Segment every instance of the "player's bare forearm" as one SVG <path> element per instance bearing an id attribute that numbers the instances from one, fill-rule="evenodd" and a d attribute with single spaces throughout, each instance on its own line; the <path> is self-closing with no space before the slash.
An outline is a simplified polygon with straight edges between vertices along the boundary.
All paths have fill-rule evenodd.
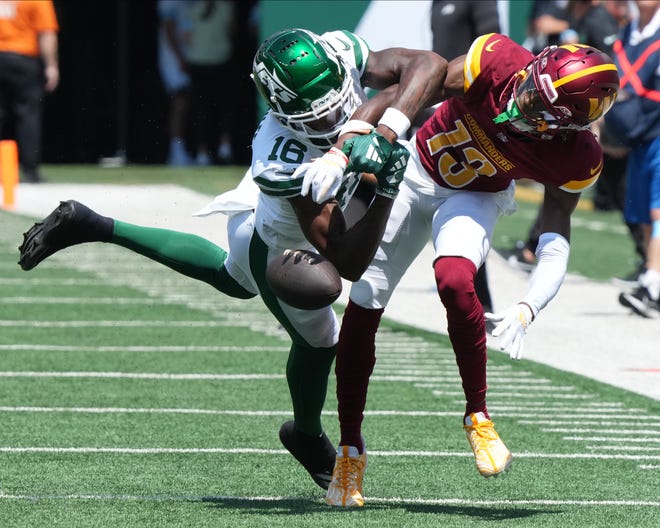
<path id="1" fill-rule="evenodd" d="M 392 105 L 411 119 L 421 110 L 438 102 L 447 73 L 447 60 L 431 51 L 415 50 L 400 48 L 389 48 L 384 50 L 371 53 L 368 60 L 367 67 L 362 79 L 363 85 L 381 90 L 396 84 L 396 91 Z"/>
<path id="2" fill-rule="evenodd" d="M 302 230 L 306 237 L 322 255 L 333 263 L 342 277 L 351 281 L 358 280 L 372 261 L 382 237 L 394 200 L 377 195 L 361 219 L 348 229 L 342 212 L 337 203 L 332 201 L 319 205 L 312 202 L 305 197 L 298 197 L 290 200 L 299 219 Z"/>
<path id="3" fill-rule="evenodd" d="M 439 99 L 444 100 L 451 97 L 462 97 L 464 94 L 464 65 L 466 56 L 462 55 L 454 59 L 449 63 L 446 78 Z"/>
<path id="4" fill-rule="evenodd" d="M 541 231 L 561 234 L 566 240 L 570 241 L 570 218 L 578 203 L 580 197 L 580 193 L 569 193 L 558 188 L 546 185 L 541 215 Z"/>
<path id="5" fill-rule="evenodd" d="M 382 238 L 394 200 L 385 197 L 376 195 L 362 218 L 355 223 L 351 228 L 341 233 L 331 231 L 326 248 L 326 255 L 335 265 L 342 276 L 351 281 L 358 281 L 373 259 Z"/>
<path id="6" fill-rule="evenodd" d="M 364 121 L 376 125 L 378 121 L 382 116 L 385 110 L 394 103 L 398 89 L 398 84 L 391 86 L 380 92 L 364 103 L 354 112 L 350 119 Z M 396 140 L 398 136 L 387 127 L 382 126 L 377 129 L 391 144 Z M 351 136 L 345 135 L 340 138 L 337 145 L 340 148 L 344 140 Z"/>

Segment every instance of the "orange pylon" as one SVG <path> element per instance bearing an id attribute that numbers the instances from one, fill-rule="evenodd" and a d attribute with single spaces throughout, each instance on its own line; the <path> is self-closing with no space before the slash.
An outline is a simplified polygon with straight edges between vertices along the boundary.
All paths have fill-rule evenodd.
<path id="1" fill-rule="evenodd" d="M 3 200 L 2 207 L 8 209 L 13 209 L 15 205 L 15 190 L 19 180 L 19 175 L 18 152 L 17 145 L 14 140 L 0 140 L 0 181 L 2 182 L 3 196 Z"/>

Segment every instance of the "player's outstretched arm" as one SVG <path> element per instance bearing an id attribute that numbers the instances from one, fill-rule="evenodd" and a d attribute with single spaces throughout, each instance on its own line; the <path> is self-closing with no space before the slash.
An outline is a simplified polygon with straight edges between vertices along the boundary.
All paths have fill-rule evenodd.
<path id="1" fill-rule="evenodd" d="M 496 314 L 486 313 L 486 318 L 496 323 L 496 327 L 493 332 L 493 337 L 500 337 L 500 348 L 509 353 L 512 359 L 521 359 L 523 351 L 523 341 L 528 328 L 542 309 L 552 300 L 559 290 L 566 273 L 570 247 L 570 217 L 579 200 L 579 193 L 569 193 L 554 187 L 546 186 L 545 194 L 541 214 L 541 234 L 536 252 L 538 263 L 531 277 L 528 291 L 522 300 L 502 312 Z"/>
<path id="2" fill-rule="evenodd" d="M 447 73 L 448 61 L 434 52 L 401 48 L 388 48 L 380 51 L 372 51 L 369 55 L 366 69 L 361 79 L 363 86 L 381 90 L 394 85 L 398 86 L 391 107 L 399 111 L 411 121 L 420 110 L 439 102 Z M 390 129 L 397 133 L 396 125 Z"/>

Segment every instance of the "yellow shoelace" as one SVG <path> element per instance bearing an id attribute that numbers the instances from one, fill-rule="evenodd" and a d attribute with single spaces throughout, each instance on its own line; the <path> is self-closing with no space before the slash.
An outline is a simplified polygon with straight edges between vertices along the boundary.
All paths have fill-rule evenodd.
<path id="1" fill-rule="evenodd" d="M 339 480 L 344 490 L 348 489 L 349 485 L 359 489 L 359 482 L 363 464 L 359 458 L 342 457 L 337 459 L 339 466 Z"/>

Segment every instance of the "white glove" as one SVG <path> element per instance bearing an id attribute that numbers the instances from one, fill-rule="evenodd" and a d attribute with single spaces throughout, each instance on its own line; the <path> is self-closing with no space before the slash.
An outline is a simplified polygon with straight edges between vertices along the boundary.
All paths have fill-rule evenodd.
<path id="1" fill-rule="evenodd" d="M 311 196 L 314 202 L 321 203 L 335 197 L 343 181 L 344 173 L 348 163 L 348 157 L 339 149 L 333 146 L 328 152 L 310 164 L 303 164 L 294 172 L 293 177 L 298 177 L 303 171 L 304 173 L 301 195 L 305 196 L 311 191 Z"/>
<path id="2" fill-rule="evenodd" d="M 500 349 L 509 353 L 511 359 L 521 359 L 523 350 L 523 341 L 528 327 L 534 319 L 534 315 L 530 306 L 525 303 L 519 303 L 497 314 L 489 313 L 485 313 L 485 318 L 498 324 L 491 334 L 495 337 L 503 336 L 500 342 Z"/>

